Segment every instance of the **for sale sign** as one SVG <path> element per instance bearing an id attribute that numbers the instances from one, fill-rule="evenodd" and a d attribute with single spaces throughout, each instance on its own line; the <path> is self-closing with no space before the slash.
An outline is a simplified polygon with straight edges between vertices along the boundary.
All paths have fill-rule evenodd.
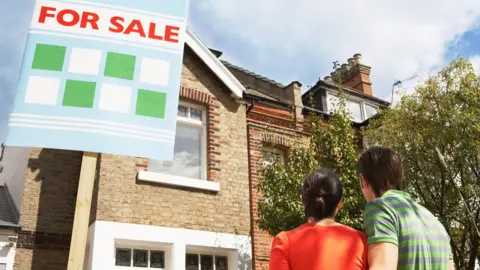
<path id="1" fill-rule="evenodd" d="M 119 154 L 167 160 L 172 159 L 183 51 L 186 29 L 187 0 L 87 0 L 37 0 L 29 33 L 13 111 L 9 120 L 9 129 L 6 144 L 12 146 L 39 147 Z"/>

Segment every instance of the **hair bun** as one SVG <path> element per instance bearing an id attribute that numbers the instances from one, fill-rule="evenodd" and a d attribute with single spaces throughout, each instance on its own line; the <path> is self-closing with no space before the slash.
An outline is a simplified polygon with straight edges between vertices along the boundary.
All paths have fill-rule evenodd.
<path id="1" fill-rule="evenodd" d="M 315 198 L 315 208 L 320 209 L 321 209 L 322 213 L 325 211 L 325 205 L 326 207 L 325 199 L 323 195 L 324 194 L 317 194 L 317 196 Z"/>
<path id="2" fill-rule="evenodd" d="M 342 184 L 336 175 L 331 170 L 320 168 L 310 174 L 304 181 L 302 197 L 304 204 L 304 211 L 306 216 L 314 218 L 316 220 L 320 220 L 327 217 L 334 217 L 336 212 L 337 205 L 341 201 L 343 194 L 343 188 Z"/>

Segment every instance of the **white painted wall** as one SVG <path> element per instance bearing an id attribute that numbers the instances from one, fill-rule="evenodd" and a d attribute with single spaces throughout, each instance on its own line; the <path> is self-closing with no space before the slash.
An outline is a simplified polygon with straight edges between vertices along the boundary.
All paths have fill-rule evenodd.
<path id="1" fill-rule="evenodd" d="M 17 235 L 14 230 L 0 229 L 0 263 L 6 264 L 6 270 L 13 270 L 14 259 L 15 255 L 15 249 L 14 245 L 13 247 L 8 246 L 8 237 L 11 236 L 15 236 Z"/>
<path id="2" fill-rule="evenodd" d="M 17 211 L 20 209 L 20 205 L 23 193 L 26 173 L 28 163 L 29 153 L 29 148 L 13 147 L 6 147 L 4 151 L 3 158 L 1 162 L 1 166 L 3 166 L 3 170 L 0 174 L 0 185 L 6 185 L 11 197 L 15 204 Z"/>
<path id="3" fill-rule="evenodd" d="M 125 247 L 151 249 L 160 249 L 165 251 L 166 270 L 185 270 L 185 257 L 187 252 L 196 252 L 204 254 L 211 254 L 224 256 L 228 256 L 229 269 L 248 270 L 252 269 L 251 240 L 249 236 L 182 229 L 112 222 L 101 221 L 97 221 L 89 227 L 90 255 L 85 263 L 85 270 L 93 270 L 120 269 L 127 270 L 136 268 L 120 267 L 115 268 L 115 247 Z"/>

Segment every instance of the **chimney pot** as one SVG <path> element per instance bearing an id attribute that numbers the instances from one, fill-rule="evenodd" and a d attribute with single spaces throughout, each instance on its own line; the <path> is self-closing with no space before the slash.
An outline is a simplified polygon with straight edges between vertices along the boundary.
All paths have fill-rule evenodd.
<path id="1" fill-rule="evenodd" d="M 332 77 L 328 75 L 324 77 L 324 81 L 329 83 L 332 82 Z"/>
<path id="2" fill-rule="evenodd" d="M 362 64 L 362 55 L 358 53 L 354 55 L 354 58 L 353 56 L 356 65 Z"/>
<path id="3" fill-rule="evenodd" d="M 349 58 L 348 61 L 349 67 L 350 69 L 354 67 L 355 63 L 355 62 L 354 58 Z"/>
<path id="4" fill-rule="evenodd" d="M 349 65 L 345 63 L 341 65 L 341 69 L 343 72 L 348 71 L 349 67 Z"/>

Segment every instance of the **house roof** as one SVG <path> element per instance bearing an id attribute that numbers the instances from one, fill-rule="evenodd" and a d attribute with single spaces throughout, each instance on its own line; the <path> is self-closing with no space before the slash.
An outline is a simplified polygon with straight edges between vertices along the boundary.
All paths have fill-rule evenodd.
<path id="1" fill-rule="evenodd" d="M 0 228 L 2 227 L 13 228 L 17 228 L 19 227 L 17 218 L 16 217 L 11 200 L 10 200 L 7 189 L 3 186 L 0 186 Z"/>
<path id="2" fill-rule="evenodd" d="M 268 78 L 260 75 L 249 70 L 235 65 L 224 60 L 221 60 L 221 61 L 226 67 L 238 70 L 239 71 L 243 72 L 256 78 L 264 81 L 276 86 L 280 88 L 284 88 L 286 86 L 278 82 Z"/>
<path id="3" fill-rule="evenodd" d="M 378 104 L 380 104 L 384 106 L 388 106 L 389 102 L 374 96 L 368 95 L 359 91 L 343 86 L 341 87 L 349 93 L 349 94 L 360 97 L 363 99 L 372 101 Z M 321 89 L 327 89 L 338 90 L 338 86 L 334 84 L 325 82 L 324 80 L 320 80 L 302 95 L 302 99 L 306 99 L 310 93 L 313 94 L 317 91 Z"/>
<path id="4" fill-rule="evenodd" d="M 212 71 L 232 92 L 232 97 L 238 99 L 242 98 L 245 88 L 222 63 L 212 51 L 195 35 L 191 29 L 187 28 L 187 33 L 185 42 L 194 52 Z"/>

